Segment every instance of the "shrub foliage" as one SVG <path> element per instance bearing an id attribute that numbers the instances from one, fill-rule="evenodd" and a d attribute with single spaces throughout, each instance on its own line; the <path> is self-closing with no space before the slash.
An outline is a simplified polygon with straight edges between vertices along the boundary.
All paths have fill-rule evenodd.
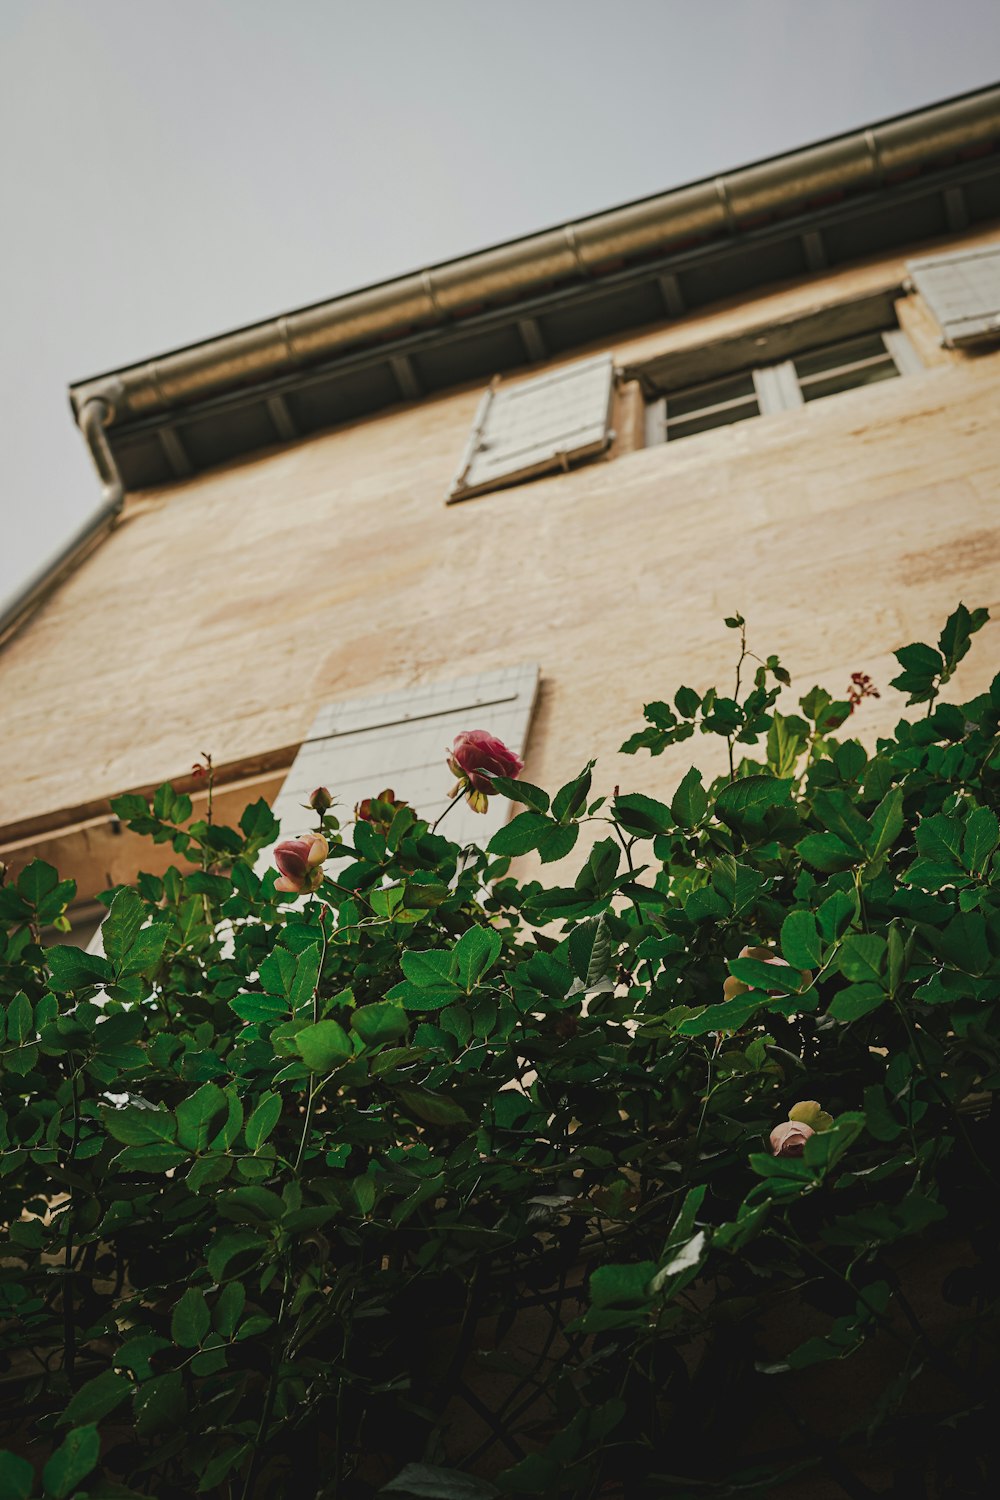
<path id="1" fill-rule="evenodd" d="M 191 801 L 164 785 L 153 800 L 118 798 L 117 816 L 177 854 L 178 866 L 108 894 L 102 956 L 41 942 L 42 929 L 64 923 L 74 886 L 38 860 L 0 890 L 0 1217 L 7 1233 L 0 1278 L 7 1450 L 0 1458 L 1 1497 L 402 1496 L 772 1494 L 782 1478 L 825 1471 L 856 1496 L 873 1461 L 912 1493 L 985 1494 L 989 1372 L 996 1335 L 997 1156 L 992 1101 L 998 1078 L 1000 685 L 958 708 L 938 696 L 987 614 L 958 608 L 937 643 L 901 649 L 899 685 L 922 710 L 869 754 L 842 730 L 855 703 L 813 688 L 788 714 L 775 705 L 789 678 L 777 660 L 752 658 L 740 616 L 729 621 L 741 658 L 733 696 L 682 687 L 623 748 L 654 753 L 699 731 L 728 740 L 730 772 L 709 785 L 692 769 L 667 804 L 636 792 L 591 799 L 591 764 L 554 794 L 497 777 L 494 793 L 519 805 L 487 850 L 459 847 L 408 808 L 374 796 L 358 822 L 303 812 L 332 842 L 322 886 L 305 900 L 278 896 L 265 850 L 277 833 L 267 805 L 248 806 L 237 829 L 192 819 Z M 768 1134 L 799 1102 L 816 1100 L 828 1114 L 798 1157 L 772 1156 Z M 511 877 L 510 857 L 537 851 L 546 867 L 571 855 L 583 825 L 598 836 L 569 884 Z"/>

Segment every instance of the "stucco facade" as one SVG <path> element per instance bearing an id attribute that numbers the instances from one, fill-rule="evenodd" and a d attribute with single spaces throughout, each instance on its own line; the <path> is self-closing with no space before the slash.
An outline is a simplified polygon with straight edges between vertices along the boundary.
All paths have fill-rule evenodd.
<path id="1" fill-rule="evenodd" d="M 643 701 L 731 680 L 735 644 L 722 616 L 742 611 L 754 650 L 779 653 L 794 678 L 788 706 L 815 681 L 842 695 L 852 670 L 869 672 L 883 696 L 865 704 L 850 728 L 868 742 L 898 718 L 904 699 L 889 687 L 895 646 L 933 637 L 958 600 L 1000 613 L 1000 350 L 951 351 L 919 294 L 899 298 L 896 313 L 922 364 L 920 372 L 667 444 L 645 447 L 639 384 L 623 383 L 615 395 L 615 441 L 605 458 L 450 506 L 444 500 L 483 390 L 479 381 L 158 489 L 129 494 L 121 522 L 0 653 L 0 857 L 16 867 L 38 853 L 78 880 L 82 896 L 135 873 L 139 852 L 109 817 L 108 797 L 169 779 L 188 787 L 191 763 L 208 750 L 219 768 L 222 815 L 256 795 L 273 797 L 317 709 L 325 703 L 528 661 L 541 664 L 541 694 L 528 739 L 526 777 L 552 788 L 597 756 L 596 788 L 624 787 L 667 796 L 690 760 L 719 771 L 719 741 L 697 737 L 659 759 L 620 757 L 618 745 L 641 721 Z M 906 283 L 905 260 L 924 246 L 831 272 L 820 272 L 572 354 L 611 350 L 619 367 L 744 333 Z M 950 690 L 956 698 L 982 690 L 998 667 L 998 619 L 984 629 Z M 998 239 L 996 229 L 933 242 L 934 252 Z M 143 867 L 152 868 L 158 852 L 142 844 Z"/>

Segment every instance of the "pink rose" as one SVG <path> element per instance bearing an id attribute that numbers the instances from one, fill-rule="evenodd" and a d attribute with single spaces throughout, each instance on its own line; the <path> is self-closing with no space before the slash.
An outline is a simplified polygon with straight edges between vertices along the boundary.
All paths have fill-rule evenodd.
<path id="1" fill-rule="evenodd" d="M 329 854 L 329 846 L 325 837 L 317 833 L 308 833 L 298 838 L 283 841 L 276 846 L 274 852 L 275 863 L 280 873 L 275 885 L 277 891 L 297 893 L 316 889 L 322 877 L 320 866 Z"/>
<path id="2" fill-rule="evenodd" d="M 807 1140 L 816 1133 L 811 1126 L 802 1122 L 789 1120 L 778 1125 L 770 1132 L 770 1141 L 772 1153 L 775 1157 L 801 1157 Z"/>
<path id="3" fill-rule="evenodd" d="M 456 796 L 463 789 L 466 793 L 468 802 L 474 811 L 485 812 L 487 807 L 487 796 L 492 790 L 491 776 L 496 775 L 514 779 L 523 768 L 523 761 L 501 741 L 485 730 L 462 731 L 456 738 L 448 757 L 448 766 L 459 782 L 451 795 Z"/>

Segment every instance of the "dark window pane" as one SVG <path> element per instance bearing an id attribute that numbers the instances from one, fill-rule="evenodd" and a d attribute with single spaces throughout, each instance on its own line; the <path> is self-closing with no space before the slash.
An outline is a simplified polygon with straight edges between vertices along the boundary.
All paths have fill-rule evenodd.
<path id="1" fill-rule="evenodd" d="M 879 362 L 831 372 L 828 376 L 814 379 L 801 385 L 802 396 L 806 402 L 858 387 L 875 383 L 898 376 L 898 371 L 893 361 L 887 356 Z"/>
<path id="2" fill-rule="evenodd" d="M 886 349 L 881 334 L 871 334 L 815 349 L 797 357 L 794 362 L 797 373 L 800 379 L 870 358 L 886 357 Z"/>
<path id="3" fill-rule="evenodd" d="M 697 413 L 678 421 L 668 420 L 667 429 L 667 441 L 671 441 L 758 416 L 760 411 L 755 401 L 714 411 Z"/>
<path id="4" fill-rule="evenodd" d="M 729 402 L 756 398 L 752 372 L 747 372 L 715 381 L 667 396 L 667 415 L 669 420 Z"/>

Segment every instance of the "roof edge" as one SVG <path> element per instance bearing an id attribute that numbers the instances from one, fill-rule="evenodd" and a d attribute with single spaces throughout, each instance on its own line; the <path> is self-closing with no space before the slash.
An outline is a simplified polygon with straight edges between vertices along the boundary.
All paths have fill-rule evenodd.
<path id="1" fill-rule="evenodd" d="M 317 365 L 346 351 L 450 324 L 489 308 L 515 302 L 551 285 L 590 281 L 626 263 L 712 243 L 825 202 L 893 185 L 946 160 L 984 154 L 1000 147 L 1000 85 L 995 85 L 728 172 L 292 311 L 71 385 L 70 400 L 77 422 L 88 402 L 98 398 L 109 406 L 109 426 L 150 417 Z"/>

